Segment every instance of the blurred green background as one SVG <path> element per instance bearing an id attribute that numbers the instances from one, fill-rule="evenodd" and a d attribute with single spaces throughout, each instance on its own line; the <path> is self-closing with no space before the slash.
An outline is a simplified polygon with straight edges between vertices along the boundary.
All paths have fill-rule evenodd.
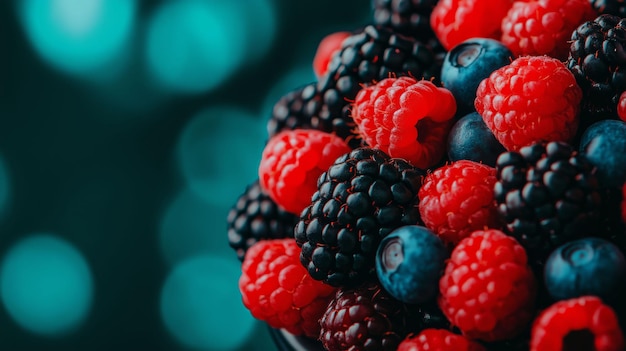
<path id="1" fill-rule="evenodd" d="M 225 215 L 248 184 L 256 179 L 256 169 L 266 137 L 265 124 L 278 97 L 315 79 L 311 64 L 318 42 L 326 35 L 339 30 L 354 30 L 371 21 L 369 0 L 149 0 L 7 0 L 0 2 L 0 350 L 270 350 L 274 347 L 264 325 L 253 319 L 242 305 L 238 290 L 239 262 L 227 244 Z"/>

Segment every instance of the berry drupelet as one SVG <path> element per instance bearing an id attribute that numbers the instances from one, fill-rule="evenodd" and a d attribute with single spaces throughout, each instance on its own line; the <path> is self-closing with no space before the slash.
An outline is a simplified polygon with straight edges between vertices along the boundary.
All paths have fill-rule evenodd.
<path id="1" fill-rule="evenodd" d="M 318 190 L 314 193 L 311 204 L 303 210 L 294 231 L 296 241 L 302 249 L 300 260 L 314 279 L 323 281 L 333 286 L 353 286 L 375 277 L 375 262 L 376 252 L 380 241 L 395 229 L 407 225 L 420 224 L 417 195 L 425 172 L 412 166 L 402 159 L 393 159 L 378 149 L 358 148 L 338 158 L 335 162 L 318 180 Z"/>

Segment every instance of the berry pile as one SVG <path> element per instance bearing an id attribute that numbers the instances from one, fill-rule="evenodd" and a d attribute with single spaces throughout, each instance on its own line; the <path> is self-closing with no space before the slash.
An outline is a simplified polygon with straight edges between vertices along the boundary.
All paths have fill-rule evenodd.
<path id="1" fill-rule="evenodd" d="M 626 17 L 626 6 L 622 0 L 372 0 L 372 21 L 355 30 L 330 33 L 321 42 L 311 65 L 318 80 L 304 83 L 278 100 L 267 123 L 268 143 L 260 152 L 259 178 L 245 189 L 228 215 L 228 241 L 243 265 L 239 284 L 243 302 L 253 316 L 282 332 L 316 341 L 308 350 L 350 350 L 623 351 L 626 322 Z"/>

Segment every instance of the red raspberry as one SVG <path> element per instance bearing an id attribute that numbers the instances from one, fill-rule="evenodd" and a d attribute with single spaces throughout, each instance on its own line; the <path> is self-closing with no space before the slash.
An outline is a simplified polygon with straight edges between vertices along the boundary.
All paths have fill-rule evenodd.
<path id="1" fill-rule="evenodd" d="M 589 0 L 524 0 L 514 2 L 507 14 L 502 20 L 501 30 L 502 30 L 501 42 L 507 46 L 516 56 L 525 55 L 546 55 L 563 60 L 567 59 L 569 51 L 571 34 L 583 22 L 594 19 L 597 15 L 591 5 Z"/>
<path id="2" fill-rule="evenodd" d="M 402 341 L 397 350 L 398 351 L 483 351 L 486 349 L 481 345 L 467 339 L 464 336 L 455 334 L 445 329 L 431 329 L 425 329 L 416 336 L 410 337 Z"/>
<path id="3" fill-rule="evenodd" d="M 505 17 L 514 0 L 440 0 L 436 5 L 433 10 L 430 17 L 430 23 L 433 30 L 445 49 L 449 50 L 458 44 L 468 39 L 475 37 L 491 38 L 499 40 L 501 35 L 501 21 Z"/>
<path id="4" fill-rule="evenodd" d="M 618 116 L 622 121 L 626 122 L 626 91 L 625 91 L 621 93 L 618 103 L 617 110 Z"/>
<path id="5" fill-rule="evenodd" d="M 513 238 L 498 230 L 476 231 L 459 243 L 454 249 L 448 262 L 443 276 L 440 280 L 440 295 L 438 303 L 447 318 L 469 338 L 490 341 L 510 339 L 522 332 L 532 318 L 536 289 L 536 284 L 532 272 L 527 263 L 527 257 L 524 248 Z"/>
<path id="6" fill-rule="evenodd" d="M 593 296 L 584 296 L 567 300 L 558 301 L 543 311 L 534 321 L 531 334 L 530 351 L 576 350 L 613 351 L 624 351 L 624 337 L 619 325 L 615 312 L 597 297 Z"/>
<path id="7" fill-rule="evenodd" d="M 319 322 L 328 304 L 334 296 L 335 289 L 321 282 L 313 280 L 299 261 L 300 250 L 294 239 L 272 239 L 258 242 L 251 246 L 246 253 L 242 266 L 242 274 L 239 281 L 239 287 L 242 294 L 244 304 L 255 318 L 266 322 L 273 328 L 283 328 L 295 335 L 304 335 L 315 338 L 319 337 L 320 327 Z"/>
<path id="8" fill-rule="evenodd" d="M 316 77 L 320 78 L 327 72 L 329 64 L 332 58 L 333 54 L 339 50 L 344 40 L 352 34 L 350 32 L 343 31 L 332 33 L 323 38 L 318 45 L 313 61 L 313 67 Z"/>
<path id="9" fill-rule="evenodd" d="M 444 154 L 447 135 L 452 125 L 452 119 L 456 111 L 456 103 L 452 94 L 449 90 L 436 87 L 432 82 L 425 80 L 418 81 L 410 77 L 401 77 L 397 78 L 386 78 L 374 85 L 361 89 L 357 95 L 353 105 L 352 116 L 359 129 L 361 135 L 370 146 L 381 150 L 394 158 L 403 158 L 417 168 L 427 168 L 432 166 L 440 160 Z"/>
<path id="10" fill-rule="evenodd" d="M 497 209 L 493 191 L 494 186 L 497 181 L 495 168 L 467 160 L 460 160 L 437 169 L 426 177 L 418 194 L 420 215 L 425 225 L 438 235 L 447 244 L 455 245 L 461 240 L 476 230 L 500 227 Z"/>
<path id="11" fill-rule="evenodd" d="M 299 215 L 301 211 L 311 203 L 311 198 L 317 189 L 317 178 L 330 167 L 337 158 L 351 150 L 344 140 L 335 135 L 315 130 L 287 130 L 276 135 L 269 140 L 263 151 L 259 169 L 259 180 L 262 187 L 277 204 L 288 212 Z"/>
<path id="12" fill-rule="evenodd" d="M 475 101 L 476 110 L 483 118 L 486 124 L 501 144 L 510 151 L 517 151 L 522 147 L 541 141 L 570 141 L 575 135 L 579 121 L 579 115 L 582 93 L 573 75 L 562 62 L 557 59 L 545 56 L 524 56 L 516 59 L 510 64 L 495 71 L 479 84 Z"/>

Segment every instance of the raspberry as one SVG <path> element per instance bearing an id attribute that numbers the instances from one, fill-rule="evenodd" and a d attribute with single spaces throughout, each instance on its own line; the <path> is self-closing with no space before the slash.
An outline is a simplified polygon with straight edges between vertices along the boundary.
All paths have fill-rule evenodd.
<path id="1" fill-rule="evenodd" d="M 236 251 L 238 258 L 242 261 L 248 248 L 260 240 L 275 239 L 293 237 L 293 228 L 298 221 L 299 217 L 283 210 L 263 191 L 258 180 L 248 186 L 243 194 L 238 198 L 236 203 L 230 210 L 227 217 L 229 245 Z"/>
<path id="2" fill-rule="evenodd" d="M 597 14 L 590 5 L 589 0 L 525 0 L 514 2 L 507 14 L 502 20 L 502 35 L 500 39 L 516 56 L 525 55 L 547 55 L 562 60 L 567 59 L 570 44 L 569 40 L 572 33 L 581 22 L 593 19 Z"/>
<path id="3" fill-rule="evenodd" d="M 423 80 L 418 81 L 410 77 L 400 77 L 398 78 L 386 78 L 374 85 L 362 89 L 356 96 L 353 107 L 352 116 L 359 129 L 361 136 L 371 147 L 378 148 L 395 158 L 404 158 L 418 168 L 427 168 L 436 164 L 444 155 L 447 136 L 452 124 L 452 119 L 456 111 L 456 104 L 452 93 L 444 88 L 439 88 L 429 81 Z"/>
<path id="4" fill-rule="evenodd" d="M 365 350 L 395 351 L 402 340 L 412 331 L 419 327 L 408 323 L 417 321 L 408 306 L 393 298 L 381 287 L 375 283 L 371 282 L 352 289 L 338 289 L 335 297 L 329 304 L 320 322 L 321 328 L 319 337 L 326 351 Z"/>
<path id="5" fill-rule="evenodd" d="M 322 316 L 328 304 L 334 296 L 335 289 L 320 282 L 312 280 L 299 261 L 299 248 L 293 239 L 275 239 L 256 242 L 246 253 L 242 266 L 242 274 L 239 281 L 239 287 L 242 294 L 243 303 L 255 318 L 267 322 L 272 328 L 282 328 L 295 335 L 305 335 L 311 337 L 318 337 L 320 329 L 318 321 Z"/>
<path id="6" fill-rule="evenodd" d="M 421 223 L 417 204 L 418 200 L 417 194 L 424 174 L 423 170 L 414 167 L 404 160 L 391 158 L 380 150 L 362 147 L 342 156 L 319 177 L 318 189 L 313 196 L 310 205 L 301 213 L 300 218 L 294 229 L 295 240 L 302 248 L 301 261 L 314 279 L 323 281 L 334 286 L 355 286 L 376 277 L 375 264 L 376 252 L 380 241 L 395 229 L 403 226 Z"/>
<path id="7" fill-rule="evenodd" d="M 397 350 L 398 351 L 484 351 L 485 349 L 482 345 L 467 339 L 464 336 L 456 334 L 444 329 L 425 329 L 415 336 L 409 337 L 402 341 Z"/>
<path id="8" fill-rule="evenodd" d="M 502 19 L 505 17 L 512 4 L 512 0 L 487 1 L 461 0 L 440 0 L 436 5 L 431 13 L 430 22 L 433 29 L 436 35 L 446 50 L 450 50 L 455 46 L 468 39 L 476 37 L 499 39 L 501 34 L 500 29 Z"/>
<path id="9" fill-rule="evenodd" d="M 532 317 L 536 291 L 536 284 L 523 247 L 513 238 L 496 229 L 481 231 L 476 231 L 462 241 L 454 248 L 444 274 L 440 281 L 440 290 L 439 305 L 452 324 L 458 327 L 467 338 L 493 341 L 509 339 L 522 332 Z"/>
<path id="10" fill-rule="evenodd" d="M 350 36 L 351 32 L 341 31 L 339 32 L 331 33 L 323 38 L 318 45 L 313 61 L 313 68 L 315 73 L 318 78 L 323 76 L 328 71 L 328 67 L 333 54 L 334 54 L 340 50 L 343 40 Z"/>
<path id="11" fill-rule="evenodd" d="M 315 130 L 287 130 L 276 135 L 269 140 L 263 151 L 259 169 L 259 178 L 261 186 L 276 203 L 290 213 L 298 214 L 311 203 L 311 197 L 317 188 L 317 178 L 340 156 L 350 151 L 349 147 L 342 139 L 335 135 Z"/>
<path id="12" fill-rule="evenodd" d="M 315 83 L 302 90 L 300 99 L 305 105 L 296 104 L 293 106 L 296 117 L 304 117 L 312 129 L 332 132 L 346 140 L 353 149 L 362 146 L 350 113 L 351 102 L 364 85 L 370 85 L 377 81 L 393 76 L 409 76 L 435 80 L 439 77 L 444 55 L 443 49 L 407 36 L 400 35 L 391 28 L 369 25 L 347 37 L 342 43 L 341 49 L 331 57 L 327 73 Z M 281 120 L 290 119 L 291 109 L 282 116 Z"/>
<path id="13" fill-rule="evenodd" d="M 626 122 L 626 91 L 625 91 L 620 94 L 620 96 L 618 102 L 617 109 L 617 113 L 619 117 L 622 121 Z"/>
<path id="14" fill-rule="evenodd" d="M 479 84 L 475 105 L 477 111 L 483 118 L 486 124 L 501 144 L 506 148 L 513 151 L 537 141 L 569 141 L 574 137 L 577 130 L 582 93 L 572 73 L 557 59 L 545 56 L 524 56 L 516 59 L 509 65 L 496 70 Z"/>
<path id="15" fill-rule="evenodd" d="M 420 214 L 425 225 L 432 230 L 446 243 L 453 246 L 476 230 L 500 227 L 496 204 L 493 198 L 493 187 L 496 182 L 496 172 L 494 168 L 475 162 L 467 160 L 459 160 L 448 165 L 440 167 L 426 177 L 418 194 Z"/>
<path id="16" fill-rule="evenodd" d="M 543 311 L 533 323 L 531 339 L 531 351 L 576 350 L 613 351 L 624 351 L 624 336 L 619 326 L 615 312 L 598 298 L 594 296 L 585 296 L 577 298 L 558 301 Z"/>

